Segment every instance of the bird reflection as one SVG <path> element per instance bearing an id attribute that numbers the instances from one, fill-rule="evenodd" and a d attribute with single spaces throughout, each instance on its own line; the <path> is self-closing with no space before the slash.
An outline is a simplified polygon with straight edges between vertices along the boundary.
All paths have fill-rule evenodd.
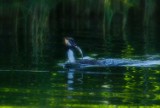
<path id="1" fill-rule="evenodd" d="M 75 82 L 77 86 L 78 83 L 79 84 L 83 84 L 83 73 L 81 73 L 81 76 L 77 78 L 75 78 L 75 70 L 71 69 L 70 68 L 67 72 L 67 89 L 69 92 L 67 97 L 68 99 L 72 99 L 73 97 L 72 98 L 72 93 L 75 89 Z M 79 89 L 81 89 L 80 87 Z M 78 81 L 78 82 L 77 83 L 77 81 Z"/>
<path id="2" fill-rule="evenodd" d="M 68 81 L 67 79 L 68 88 L 66 89 L 70 90 L 74 90 L 74 71 L 73 70 L 69 70 L 67 74 Z"/>
<path id="3" fill-rule="evenodd" d="M 77 78 L 75 78 L 75 70 L 73 69 L 69 69 L 67 72 L 67 83 L 68 87 L 67 85 L 67 90 L 70 90 L 71 91 L 75 89 L 74 86 L 75 81 L 76 83 L 77 84 L 83 84 L 83 72 L 81 72 L 79 77 Z"/>

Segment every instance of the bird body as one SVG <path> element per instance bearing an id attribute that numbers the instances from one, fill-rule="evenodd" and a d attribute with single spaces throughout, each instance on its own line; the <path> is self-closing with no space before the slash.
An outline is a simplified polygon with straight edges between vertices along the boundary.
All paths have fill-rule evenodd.
<path id="1" fill-rule="evenodd" d="M 74 68 L 89 67 L 93 67 L 97 66 L 101 67 L 112 66 L 123 66 L 127 64 L 137 63 L 138 62 L 137 60 L 121 59 L 100 59 L 96 60 L 96 59 L 87 58 L 83 57 L 83 53 L 80 47 L 78 46 L 77 45 L 74 40 L 73 38 L 67 37 L 65 39 L 64 37 L 65 44 L 67 47 L 67 54 L 68 60 L 65 64 L 64 67 L 69 68 Z M 72 50 L 77 49 L 81 55 L 82 58 L 78 60 L 76 60 L 74 55 L 74 51 Z"/>
<path id="2" fill-rule="evenodd" d="M 64 40 L 66 46 L 68 50 L 67 52 L 68 62 L 73 63 L 75 63 L 76 62 L 73 50 L 75 49 L 79 51 L 81 55 L 81 56 L 83 60 L 83 53 L 80 47 L 78 46 L 77 45 L 74 40 L 73 38 L 69 37 L 65 37 Z"/>
<path id="3" fill-rule="evenodd" d="M 73 51 L 70 49 L 68 49 L 67 54 L 68 58 L 68 62 L 71 63 L 75 63 L 75 59 Z"/>

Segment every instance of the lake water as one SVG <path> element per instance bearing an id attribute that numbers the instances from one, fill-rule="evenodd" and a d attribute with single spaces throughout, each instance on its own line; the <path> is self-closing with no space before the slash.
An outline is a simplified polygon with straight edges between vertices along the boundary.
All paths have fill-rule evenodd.
<path id="1" fill-rule="evenodd" d="M 106 108 L 108 107 L 113 108 L 118 107 L 137 106 L 159 106 L 160 98 L 160 85 L 159 81 L 160 73 L 160 68 L 156 67 L 145 68 L 137 67 L 139 68 L 133 67 L 106 67 L 108 68 L 94 69 L 90 70 L 90 69 L 84 71 L 68 70 L 54 70 L 50 71 L 30 70 L 1 70 L 0 75 L 1 82 L 0 85 L 1 86 L 0 91 L 1 94 L 0 99 L 0 104 L 1 104 L 0 108 L 70 108 L 74 107 L 79 108 L 79 107 L 92 108 L 92 107 L 99 108 Z"/>
<path id="2" fill-rule="evenodd" d="M 160 21 L 158 0 L 154 1 L 140 0 L 139 1 L 129 0 L 120 1 L 116 0 L 68 0 L 40 0 L 40 2 L 32 0 L 25 1 L 25 0 L 20 1 L 18 0 L 7 2 L 2 0 L 0 7 L 0 80 L 0 108 L 160 108 L 160 44 L 159 29 Z M 67 51 L 63 41 L 64 36 L 70 36 L 74 38 L 78 46 L 81 47 L 85 57 L 93 58 L 97 60 L 101 59 L 105 65 L 101 66 L 87 66 L 82 69 L 67 69 L 62 67 L 67 60 L 66 51 Z M 109 64 L 108 60 L 113 62 L 110 63 L 122 63 L 122 66 Z M 81 58 L 80 54 L 75 49 L 75 54 L 76 58 Z"/>
<path id="3" fill-rule="evenodd" d="M 159 102 L 160 104 L 160 70 L 159 55 L 142 55 L 140 56 L 133 56 L 127 59 L 138 60 L 143 60 L 143 63 L 129 65 L 123 66 L 89 67 L 82 69 L 66 69 L 59 65 L 59 63 L 63 63 L 68 59 L 61 57 L 57 58 L 53 63 L 49 62 L 50 63 L 43 62 L 38 66 L 33 64 L 29 66 L 25 66 L 24 63 L 11 66 L 1 66 L 0 75 L 1 82 L 0 83 L 0 108 L 126 108 L 130 107 L 139 108 L 156 108 L 160 107 Z M 98 58 L 103 58 L 105 57 L 104 53 L 99 53 L 102 55 L 91 54 L 89 51 L 88 53 L 91 57 Z M 115 58 L 111 57 L 106 55 L 106 58 Z M 123 59 L 119 57 L 120 61 Z M 87 53 L 84 54 L 87 55 Z"/>
<path id="4" fill-rule="evenodd" d="M 65 63 L 67 59 L 66 56 L 66 51 L 65 47 L 63 43 L 63 38 L 61 38 L 58 44 L 55 44 L 57 48 L 53 47 L 46 48 L 46 52 L 44 55 L 36 56 L 34 54 L 28 55 L 23 54 L 19 56 L 15 56 L 14 53 L 4 53 L 7 55 L 1 59 L 0 72 L 0 108 L 126 108 L 130 107 L 137 108 L 137 107 L 144 108 L 156 108 L 160 107 L 160 58 L 158 50 L 152 50 L 158 48 L 150 47 L 146 47 L 145 44 L 134 42 L 130 44 L 126 44 L 124 41 L 120 41 L 122 38 L 117 38 L 113 41 L 104 40 L 100 38 L 87 37 L 91 32 L 87 34 L 82 33 L 78 35 L 84 35 L 84 38 L 76 37 L 75 36 L 75 40 L 84 52 L 84 57 L 88 56 L 96 59 L 111 60 L 121 60 L 125 59 L 133 61 L 135 60 L 142 61 L 122 66 L 116 66 L 109 65 L 101 67 L 87 67 L 83 69 L 66 69 L 59 65 L 61 63 Z M 76 58 L 80 57 L 77 51 L 75 51 Z"/>

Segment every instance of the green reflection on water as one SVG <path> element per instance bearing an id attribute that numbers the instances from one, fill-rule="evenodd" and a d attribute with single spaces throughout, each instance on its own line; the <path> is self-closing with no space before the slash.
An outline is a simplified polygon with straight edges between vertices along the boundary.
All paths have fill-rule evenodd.
<path id="1" fill-rule="evenodd" d="M 122 57 L 127 58 L 133 57 L 134 55 L 134 48 L 131 47 L 131 45 L 126 45 L 126 47 L 123 51 L 122 49 Z"/>
<path id="2" fill-rule="evenodd" d="M 132 100 L 136 101 L 140 104 L 152 105 L 154 103 L 154 99 L 157 94 L 158 96 L 159 86 L 160 85 L 158 81 L 159 79 L 159 74 L 156 73 L 157 70 L 155 69 L 149 68 L 145 68 L 139 69 L 132 67 L 133 68 L 128 68 L 126 72 L 124 80 L 126 80 L 126 83 L 124 87 L 125 88 L 124 90 L 126 94 L 127 92 L 128 96 L 126 97 L 128 97 L 126 101 L 130 102 Z M 137 94 L 135 95 L 136 94 L 131 95 L 131 92 L 135 92 Z M 157 103 L 156 100 L 155 103 Z M 158 99 L 157 101 L 159 101 Z"/>
<path id="3" fill-rule="evenodd" d="M 70 107 L 99 108 L 114 108 L 116 107 L 121 108 L 134 107 L 135 105 L 142 108 L 145 107 L 154 108 L 159 107 L 160 96 L 159 93 L 160 88 L 159 77 L 160 75 L 159 68 L 145 68 L 125 67 L 121 68 L 116 67 L 112 68 L 104 69 L 104 73 L 103 71 L 91 74 L 92 72 L 88 73 L 84 71 L 83 73 L 76 71 L 72 73 L 73 77 L 71 78 L 68 77 L 69 72 L 65 71 L 61 73 L 55 71 L 53 72 L 46 72 L 41 73 L 35 72 L 1 72 L 0 75 L 1 80 L 0 87 L 1 85 L 0 92 L 1 96 L 0 97 L 0 104 L 1 104 L 0 108 L 45 108 Z M 79 80 L 82 73 L 83 75 L 80 82 Z M 73 83 L 69 83 L 70 80 Z"/>

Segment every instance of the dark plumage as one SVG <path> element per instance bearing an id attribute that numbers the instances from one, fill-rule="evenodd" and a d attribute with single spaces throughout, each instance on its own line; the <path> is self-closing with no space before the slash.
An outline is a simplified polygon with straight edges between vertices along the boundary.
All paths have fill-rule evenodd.
<path id="1" fill-rule="evenodd" d="M 99 65 L 100 63 L 98 61 L 89 59 L 83 59 L 83 55 L 82 51 L 81 51 L 80 47 L 78 47 L 73 38 L 69 37 L 66 37 L 64 38 L 65 44 L 66 45 L 68 49 L 67 53 L 68 57 L 68 61 L 65 65 L 66 68 L 74 68 L 72 67 L 76 68 L 86 65 Z M 78 60 L 75 60 L 74 54 L 73 50 L 76 49 L 80 52 L 80 53 L 82 57 L 82 59 Z"/>

